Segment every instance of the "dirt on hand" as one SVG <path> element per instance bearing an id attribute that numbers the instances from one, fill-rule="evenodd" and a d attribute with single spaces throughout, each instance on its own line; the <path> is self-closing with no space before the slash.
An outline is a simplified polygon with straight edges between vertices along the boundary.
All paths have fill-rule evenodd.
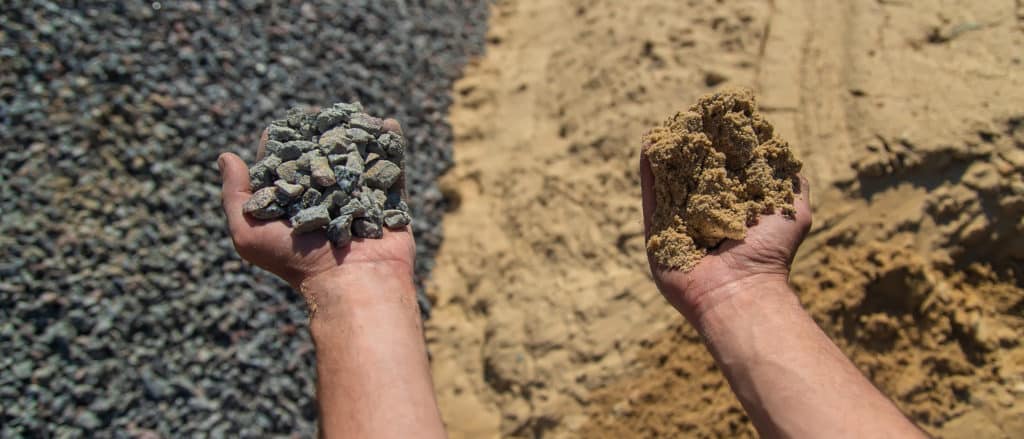
<path id="1" fill-rule="evenodd" d="M 704 96 L 687 111 L 677 113 L 644 136 L 645 155 L 654 175 L 655 205 L 652 235 L 646 245 L 659 264 L 665 267 L 689 270 L 710 250 L 726 239 L 744 239 L 748 225 L 756 224 L 758 215 L 773 213 L 778 210 L 791 218 L 795 213 L 793 206 L 794 188 L 799 188 L 798 173 L 803 165 L 794 156 L 787 143 L 779 137 L 758 110 L 754 94 L 748 89 L 728 89 Z"/>

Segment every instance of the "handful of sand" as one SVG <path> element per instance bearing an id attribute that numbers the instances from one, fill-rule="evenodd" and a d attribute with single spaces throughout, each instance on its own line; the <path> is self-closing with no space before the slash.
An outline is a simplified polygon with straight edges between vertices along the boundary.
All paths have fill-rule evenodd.
<path id="1" fill-rule="evenodd" d="M 678 113 L 644 136 L 645 154 L 653 172 L 656 203 L 648 249 L 662 266 L 686 271 L 692 268 L 712 249 L 726 239 L 744 239 L 748 226 L 756 224 L 758 215 L 780 211 L 791 218 L 795 213 L 793 205 L 794 189 L 800 184 L 797 175 L 803 165 L 793 155 L 786 142 L 774 134 L 773 128 L 758 111 L 753 93 L 745 89 L 732 89 L 704 96 L 687 111 Z"/>

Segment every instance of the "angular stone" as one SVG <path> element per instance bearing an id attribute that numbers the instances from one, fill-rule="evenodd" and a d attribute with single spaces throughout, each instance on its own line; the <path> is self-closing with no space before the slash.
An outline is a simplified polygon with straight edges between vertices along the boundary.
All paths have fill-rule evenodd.
<path id="1" fill-rule="evenodd" d="M 386 155 L 391 161 L 400 162 L 404 159 L 404 148 L 405 150 L 404 139 L 400 136 L 391 132 L 387 132 L 378 136 L 377 143 L 380 144 Z"/>
<path id="2" fill-rule="evenodd" d="M 388 190 L 397 181 L 401 174 L 401 169 L 395 164 L 389 161 L 383 160 L 379 160 L 365 172 L 364 178 L 367 185 L 374 188 Z"/>
<path id="3" fill-rule="evenodd" d="M 248 214 L 256 219 L 265 220 L 275 219 L 284 216 L 287 210 L 279 204 L 275 202 L 263 208 L 254 210 Z"/>
<path id="4" fill-rule="evenodd" d="M 299 139 L 300 137 L 299 133 L 292 128 L 275 125 L 271 125 L 268 129 L 268 140 L 272 140 L 282 142 L 286 142 Z"/>
<path id="5" fill-rule="evenodd" d="M 297 148 L 300 152 L 304 153 L 318 149 L 318 144 L 311 141 L 305 140 L 296 140 L 287 143 Z"/>
<path id="6" fill-rule="evenodd" d="M 257 190 L 243 205 L 243 213 L 250 213 L 265 208 L 271 204 L 276 200 L 276 194 L 277 188 L 272 186 Z"/>
<path id="7" fill-rule="evenodd" d="M 356 113 L 351 115 L 349 122 L 350 127 L 360 128 L 371 134 L 376 134 L 380 132 L 382 128 L 382 120 L 365 113 Z"/>
<path id="8" fill-rule="evenodd" d="M 278 199 L 279 204 L 283 200 L 287 202 L 294 200 L 300 197 L 306 189 L 303 186 L 296 184 L 289 183 L 282 179 L 278 179 L 274 184 L 277 189 Z"/>
<path id="9" fill-rule="evenodd" d="M 351 199 L 344 205 L 339 209 L 339 215 L 346 215 L 351 216 L 354 218 L 360 218 L 366 216 L 366 211 L 365 207 L 360 200 L 354 198 Z"/>
<path id="10" fill-rule="evenodd" d="M 286 115 L 285 119 L 289 127 L 295 128 L 299 128 L 304 121 L 307 116 L 307 114 L 302 107 L 292 107 L 286 111 Z"/>
<path id="11" fill-rule="evenodd" d="M 357 218 L 353 220 L 352 228 L 353 233 L 356 237 L 374 239 L 380 239 L 383 235 L 383 229 L 378 223 L 369 218 Z"/>
<path id="12" fill-rule="evenodd" d="M 381 155 L 377 153 L 373 152 L 369 152 L 366 157 L 365 160 L 365 165 L 373 167 L 372 166 L 377 160 L 381 158 Z"/>
<path id="13" fill-rule="evenodd" d="M 327 158 L 319 155 L 310 158 L 310 168 L 312 180 L 314 184 L 324 187 L 335 185 L 336 179 L 334 172 L 331 168 Z"/>
<path id="14" fill-rule="evenodd" d="M 350 194 L 356 190 L 359 187 L 361 178 L 361 173 L 345 166 L 336 166 L 334 170 L 337 186 L 342 190 Z"/>
<path id="15" fill-rule="evenodd" d="M 268 169 L 274 169 L 282 163 L 282 159 L 280 159 L 277 155 L 273 154 L 268 154 L 261 160 L 256 165 L 261 165 Z"/>
<path id="16" fill-rule="evenodd" d="M 346 163 L 346 167 L 357 173 L 361 173 L 365 170 L 364 159 L 358 152 L 354 151 L 349 153 L 347 159 Z"/>
<path id="17" fill-rule="evenodd" d="M 349 244 L 352 238 L 352 232 L 351 228 L 353 220 L 353 217 L 348 215 L 342 215 L 331 220 L 327 227 L 327 235 L 328 239 L 334 246 L 341 247 Z"/>
<path id="18" fill-rule="evenodd" d="M 298 183 L 298 170 L 299 168 L 297 160 L 282 162 L 276 169 L 276 173 L 279 178 L 293 184 Z"/>
<path id="19" fill-rule="evenodd" d="M 258 163 L 249 168 L 250 184 L 252 190 L 257 191 L 270 185 L 273 180 L 274 171 L 259 163 Z"/>
<path id="20" fill-rule="evenodd" d="M 301 155 L 302 151 L 296 145 L 291 142 L 284 143 L 272 140 L 268 140 L 265 146 L 268 153 L 277 156 L 283 161 L 287 161 L 296 159 Z"/>
<path id="21" fill-rule="evenodd" d="M 332 166 L 343 166 L 347 161 L 347 154 L 342 154 L 327 154 L 328 163 Z"/>
<path id="22" fill-rule="evenodd" d="M 321 111 L 316 117 L 316 125 L 319 132 L 322 133 L 347 121 L 349 117 L 349 113 L 340 109 L 334 108 L 329 108 Z"/>
<path id="23" fill-rule="evenodd" d="M 399 210 L 385 210 L 383 213 L 383 221 L 385 226 L 392 229 L 401 228 L 411 223 L 411 216 L 406 212 Z"/>
<path id="24" fill-rule="evenodd" d="M 372 189 L 371 194 L 372 198 L 377 206 L 383 208 L 387 200 L 387 196 L 385 192 L 381 190 L 377 189 Z"/>
<path id="25" fill-rule="evenodd" d="M 345 132 L 351 142 L 358 144 L 364 144 L 373 140 L 373 136 L 372 136 L 366 131 L 362 129 L 358 128 L 350 128 Z"/>
<path id="26" fill-rule="evenodd" d="M 327 206 L 330 209 L 339 208 L 345 205 L 351 197 L 346 193 L 337 187 L 333 186 L 324 190 L 320 198 L 319 204 Z"/>
<path id="27" fill-rule="evenodd" d="M 343 149 L 345 145 L 351 142 L 351 141 L 347 134 L 347 128 L 340 126 L 331 129 L 325 132 L 319 137 L 318 142 L 320 145 L 334 148 Z"/>
<path id="28" fill-rule="evenodd" d="M 321 192 L 314 188 L 309 188 L 305 190 L 302 196 L 301 203 L 302 208 L 308 208 L 316 205 L 320 203 L 321 197 Z"/>
<path id="29" fill-rule="evenodd" d="M 301 210 L 291 218 L 291 224 L 293 228 L 292 234 L 297 234 L 304 233 L 322 228 L 328 225 L 330 221 L 329 213 L 326 207 L 322 206 L 312 206 Z"/>

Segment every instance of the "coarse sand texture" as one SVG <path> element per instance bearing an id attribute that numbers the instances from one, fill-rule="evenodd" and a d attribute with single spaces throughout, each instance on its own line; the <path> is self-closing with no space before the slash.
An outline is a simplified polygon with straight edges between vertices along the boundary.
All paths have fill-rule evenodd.
<path id="1" fill-rule="evenodd" d="M 647 245 L 658 263 L 665 267 L 689 270 L 711 249 L 725 239 L 744 239 L 747 227 L 756 223 L 758 215 L 780 211 L 791 218 L 795 212 L 793 206 L 794 189 L 799 187 L 798 173 L 802 163 L 795 158 L 786 142 L 775 134 L 773 128 L 758 111 L 754 93 L 745 89 L 728 89 L 701 97 L 688 111 L 677 113 L 644 136 L 645 154 L 654 176 L 655 208 L 651 236 Z"/>

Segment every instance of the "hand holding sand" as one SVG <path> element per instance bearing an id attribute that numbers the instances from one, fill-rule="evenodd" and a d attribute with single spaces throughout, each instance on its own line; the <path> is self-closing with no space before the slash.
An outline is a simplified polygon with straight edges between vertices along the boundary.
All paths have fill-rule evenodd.
<path id="1" fill-rule="evenodd" d="M 757 111 L 753 96 L 749 91 L 735 90 L 704 97 L 688 111 L 679 113 L 645 136 L 640 166 L 645 230 L 650 266 L 659 288 L 672 305 L 694 323 L 705 310 L 714 306 L 718 300 L 749 285 L 767 282 L 786 282 L 792 257 L 812 224 L 807 181 L 796 176 L 801 164 L 792 155 L 787 145 Z"/>
<path id="2" fill-rule="evenodd" d="M 688 111 L 677 114 L 646 135 L 640 166 L 648 256 L 654 278 L 664 296 L 696 327 L 762 437 L 922 437 L 921 432 L 859 372 L 802 308 L 788 284 L 789 264 L 811 225 L 808 184 L 797 176 L 801 164 L 758 112 L 750 91 L 732 90 L 703 97 Z"/>

